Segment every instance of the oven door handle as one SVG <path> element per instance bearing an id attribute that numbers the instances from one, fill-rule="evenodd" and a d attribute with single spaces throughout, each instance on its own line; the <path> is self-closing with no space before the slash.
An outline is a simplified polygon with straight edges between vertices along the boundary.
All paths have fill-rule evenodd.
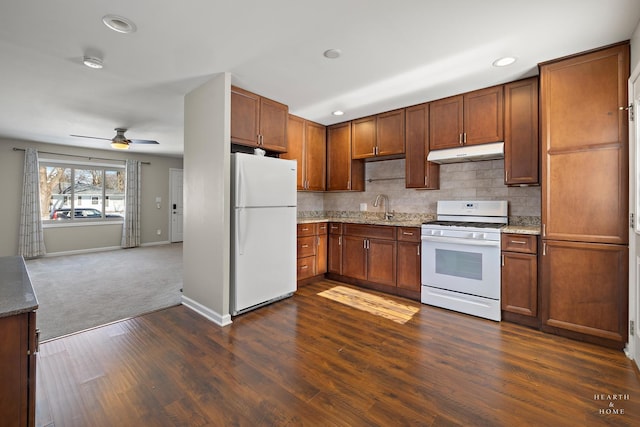
<path id="1" fill-rule="evenodd" d="M 450 237 L 425 236 L 421 236 L 421 240 L 424 242 L 447 243 L 464 245 L 475 246 L 493 247 L 500 248 L 500 241 L 480 240 Z"/>

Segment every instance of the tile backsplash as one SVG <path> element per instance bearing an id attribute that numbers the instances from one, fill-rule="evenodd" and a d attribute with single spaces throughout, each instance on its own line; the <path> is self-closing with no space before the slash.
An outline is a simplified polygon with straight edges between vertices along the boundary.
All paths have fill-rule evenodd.
<path id="1" fill-rule="evenodd" d="M 400 213 L 415 214 L 435 214 L 437 200 L 508 200 L 510 223 L 524 225 L 539 223 L 541 208 L 541 190 L 539 186 L 525 187 L 509 187 L 504 184 L 504 160 L 494 160 L 440 165 L 440 190 L 426 190 L 406 189 L 404 179 L 405 159 L 372 162 L 366 162 L 365 167 L 365 192 L 310 193 L 298 191 L 298 211 L 300 216 L 311 215 L 318 212 L 340 211 L 351 212 L 359 212 L 361 203 L 366 203 L 368 212 L 384 212 L 384 206 L 372 207 L 377 194 L 386 194 L 389 199 L 390 210 Z"/>

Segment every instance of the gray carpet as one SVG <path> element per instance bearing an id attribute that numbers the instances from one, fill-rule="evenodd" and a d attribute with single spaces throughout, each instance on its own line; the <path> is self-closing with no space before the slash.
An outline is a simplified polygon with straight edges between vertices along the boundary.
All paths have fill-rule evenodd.
<path id="1" fill-rule="evenodd" d="M 163 245 L 28 260 L 26 264 L 39 304 L 37 312 L 37 325 L 41 333 L 41 341 L 47 340 L 174 305 L 180 304 L 182 281 L 182 242 Z"/>

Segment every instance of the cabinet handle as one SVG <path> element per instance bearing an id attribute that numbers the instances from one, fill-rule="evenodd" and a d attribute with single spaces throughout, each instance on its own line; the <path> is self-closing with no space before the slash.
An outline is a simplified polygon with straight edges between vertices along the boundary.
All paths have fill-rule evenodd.
<path id="1" fill-rule="evenodd" d="M 303 270 L 308 269 L 308 265 L 303 265 L 302 267 L 301 265 L 301 270 Z"/>
<path id="2" fill-rule="evenodd" d="M 317 246 L 320 246 L 320 238 L 318 235 L 317 240 Z"/>
<path id="3" fill-rule="evenodd" d="M 463 144 L 466 144 L 467 142 L 467 135 L 465 131 L 463 134 Z"/>
<path id="4" fill-rule="evenodd" d="M 510 240 L 509 243 L 512 244 L 518 244 L 525 245 L 528 243 L 525 241 L 520 241 Z"/>
<path id="5" fill-rule="evenodd" d="M 403 235 L 413 236 L 413 232 L 407 232 L 403 231 Z"/>
<path id="6" fill-rule="evenodd" d="M 351 189 L 351 182 L 349 179 L 347 182 L 347 189 Z"/>
<path id="7" fill-rule="evenodd" d="M 542 235 L 545 236 L 546 236 L 546 229 L 545 224 L 542 224 Z"/>
<path id="8" fill-rule="evenodd" d="M 304 248 L 308 248 L 310 246 L 307 244 L 305 244 L 300 247 Z"/>
<path id="9" fill-rule="evenodd" d="M 38 353 L 39 351 L 40 339 L 40 335 L 41 333 L 39 328 L 34 332 L 36 332 L 35 341 L 35 353 Z"/>
<path id="10" fill-rule="evenodd" d="M 460 145 L 464 144 L 462 142 L 462 135 L 460 132 L 459 137 L 459 145 Z"/>
<path id="11" fill-rule="evenodd" d="M 508 171 L 505 171 L 505 182 L 509 181 L 508 180 Z"/>
<path id="12" fill-rule="evenodd" d="M 342 236 L 339 236 L 339 241 L 338 242 L 339 246 L 342 245 Z"/>
<path id="13" fill-rule="evenodd" d="M 543 245 L 543 256 L 546 256 L 546 242 L 544 242 Z"/>
<path id="14" fill-rule="evenodd" d="M 501 265 L 503 268 L 505 264 L 504 263 L 505 257 L 504 259 L 504 254 L 502 254 L 501 257 Z"/>
<path id="15" fill-rule="evenodd" d="M 365 238 L 363 241 L 363 248 L 366 249 L 367 249 L 367 241 Z"/>
<path id="16" fill-rule="evenodd" d="M 418 245 L 417 248 L 417 256 L 420 256 L 421 255 L 420 250 L 420 245 Z"/>

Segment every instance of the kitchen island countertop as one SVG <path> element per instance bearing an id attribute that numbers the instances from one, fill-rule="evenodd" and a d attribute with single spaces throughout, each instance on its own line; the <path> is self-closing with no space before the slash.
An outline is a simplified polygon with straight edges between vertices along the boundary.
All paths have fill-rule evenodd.
<path id="1" fill-rule="evenodd" d="M 5 257 L 0 257 L 0 317 L 6 317 L 32 311 L 38 308 L 38 302 L 29 277 L 23 258 L 19 256 L 9 256 Z"/>

